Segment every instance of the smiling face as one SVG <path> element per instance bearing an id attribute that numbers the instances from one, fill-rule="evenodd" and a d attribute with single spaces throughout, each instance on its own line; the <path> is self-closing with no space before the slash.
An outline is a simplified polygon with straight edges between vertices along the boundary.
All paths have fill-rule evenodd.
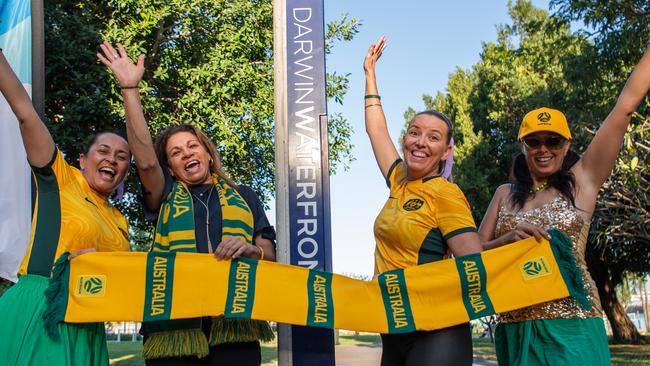
<path id="1" fill-rule="evenodd" d="M 538 132 L 525 136 L 522 140 L 524 141 L 522 151 L 526 159 L 527 164 L 532 177 L 535 184 L 541 183 L 548 177 L 561 169 L 565 157 L 570 147 L 570 142 L 554 132 Z M 535 143 L 525 144 L 527 140 Z M 541 144 L 542 140 L 545 143 Z"/>
<path id="2" fill-rule="evenodd" d="M 207 184 L 212 182 L 210 167 L 212 158 L 205 147 L 200 142 L 196 135 L 187 131 L 182 131 L 172 134 L 168 139 L 165 148 L 165 152 L 167 160 L 172 176 L 181 181 L 189 185 Z"/>
<path id="3" fill-rule="evenodd" d="M 82 172 L 90 187 L 102 197 L 108 198 L 119 184 L 123 182 L 128 172 L 130 158 L 131 158 L 129 147 L 125 139 L 120 136 L 113 133 L 104 133 L 97 136 L 95 140 L 86 153 L 81 154 L 79 159 Z"/>
<path id="4" fill-rule="evenodd" d="M 425 177 L 439 174 L 439 165 L 441 160 L 446 160 L 452 148 L 448 143 L 449 134 L 447 123 L 443 120 L 435 116 L 424 114 L 416 116 L 409 126 L 403 139 L 403 153 L 407 168 L 408 179 L 413 180 L 420 179 Z"/>

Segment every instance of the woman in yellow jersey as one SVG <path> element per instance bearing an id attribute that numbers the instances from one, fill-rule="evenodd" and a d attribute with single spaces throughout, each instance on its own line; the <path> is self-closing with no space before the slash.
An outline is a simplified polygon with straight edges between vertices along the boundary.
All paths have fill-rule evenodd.
<path id="1" fill-rule="evenodd" d="M 385 37 L 381 37 L 377 43 L 370 46 L 364 61 L 366 80 L 365 111 L 365 124 L 379 168 L 390 190 L 389 198 L 375 221 L 374 229 L 376 242 L 375 259 L 375 274 L 441 260 L 449 252 L 456 256 L 480 252 L 481 248 L 468 203 L 459 187 L 442 176 L 443 171 L 450 171 L 453 151 L 453 129 L 450 120 L 444 114 L 432 110 L 419 113 L 411 120 L 402 141 L 402 160 L 389 134 L 376 83 L 375 65 L 386 45 Z M 403 365 L 472 365 L 472 347 L 470 325 L 466 324 L 435 331 L 420 331 L 404 334 L 383 334 L 382 366 Z"/>
<path id="2" fill-rule="evenodd" d="M 0 298 L 0 365 L 108 365 L 108 357 L 103 323 L 83 324 L 58 324 L 61 339 L 55 341 L 47 336 L 41 319 L 45 308 L 45 290 L 47 286 L 54 261 L 64 252 L 79 253 L 92 250 L 105 251 L 129 251 L 128 227 L 124 216 L 110 204 L 109 197 L 127 175 L 131 155 L 126 140 L 118 135 L 109 132 L 97 134 L 90 139 L 86 148 L 79 158 L 81 170 L 69 165 L 56 147 L 50 134 L 32 106 L 30 98 L 0 51 L 0 89 L 18 119 L 23 143 L 36 185 L 36 195 L 29 246 L 18 272 L 19 281 Z"/>
<path id="3" fill-rule="evenodd" d="M 650 88 L 650 51 L 646 50 L 641 60 L 629 78 L 614 107 L 581 157 L 570 150 L 571 134 L 563 112 L 548 108 L 539 108 L 528 113 L 523 119 L 518 135 L 522 151 L 514 159 L 511 182 L 498 187 L 480 226 L 480 237 L 486 250 L 532 236 L 547 237 L 546 230 L 553 227 L 561 229 L 569 235 L 574 243 L 572 248 L 585 280 L 585 288 L 592 302 L 592 309 L 585 310 L 571 297 L 500 314 L 496 334 L 496 349 L 500 365 L 610 365 L 609 352 L 597 289 L 587 270 L 585 259 L 588 232 L 600 187 L 611 173 L 632 115 Z"/>
<path id="4" fill-rule="evenodd" d="M 244 257 L 275 261 L 274 231 L 265 215 L 262 205 L 256 195 L 249 187 L 233 183 L 224 172 L 219 154 L 210 139 L 198 128 L 188 125 L 173 125 L 160 133 L 154 146 L 143 115 L 138 87 L 144 71 L 144 55 L 139 56 L 135 65 L 128 57 L 121 44 L 117 51 L 105 41 L 98 58 L 109 68 L 119 81 L 125 103 L 128 138 L 134 153 L 136 165 L 145 191 L 145 211 L 154 216 L 160 210 L 153 251 L 214 253 L 217 260 Z M 259 340 L 271 340 L 273 335 L 268 323 L 255 320 L 214 318 L 209 317 L 165 322 L 147 323 L 143 326 L 145 340 L 143 352 L 147 365 L 228 365 L 251 366 L 261 364 L 261 352 Z M 171 232 L 181 233 L 182 240 L 173 241 Z"/>

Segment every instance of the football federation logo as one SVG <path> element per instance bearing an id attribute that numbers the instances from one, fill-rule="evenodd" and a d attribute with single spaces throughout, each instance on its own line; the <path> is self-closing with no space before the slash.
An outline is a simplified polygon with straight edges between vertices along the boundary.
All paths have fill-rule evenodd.
<path id="1" fill-rule="evenodd" d="M 527 261 L 520 265 L 520 269 L 525 280 L 529 280 L 549 275 L 552 273 L 544 257 L 539 257 L 534 259 Z"/>
<path id="2" fill-rule="evenodd" d="M 100 297 L 105 295 L 106 276 L 102 275 L 81 275 L 78 279 L 75 291 L 75 295 L 81 297 Z"/>
<path id="3" fill-rule="evenodd" d="M 417 210 L 423 206 L 424 202 L 423 200 L 416 198 L 412 198 L 414 199 L 410 199 L 403 205 L 403 209 L 407 211 L 413 211 Z"/>
<path id="4" fill-rule="evenodd" d="M 547 112 L 542 112 L 537 115 L 537 118 L 540 122 L 540 124 L 548 124 L 551 118 L 551 115 Z"/>

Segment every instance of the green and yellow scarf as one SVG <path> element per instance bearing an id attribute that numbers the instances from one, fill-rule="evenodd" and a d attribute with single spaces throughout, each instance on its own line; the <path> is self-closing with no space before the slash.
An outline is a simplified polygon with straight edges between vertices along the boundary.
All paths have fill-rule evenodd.
<path id="1" fill-rule="evenodd" d="M 228 319 L 221 317 L 212 317 L 210 339 L 207 339 L 201 329 L 201 318 L 173 320 L 162 320 L 155 316 L 145 316 L 143 326 L 148 337 L 143 347 L 143 354 L 146 359 L 164 357 L 195 355 L 201 357 L 207 356 L 209 346 L 217 344 L 260 340 L 269 341 L 275 336 L 267 322 L 247 319 Z M 163 202 L 160 209 L 152 252 L 182 253 L 196 253 L 194 209 L 191 193 L 185 184 L 175 181 L 171 191 Z M 249 244 L 253 244 L 254 225 L 252 212 L 244 199 L 223 179 L 214 174 L 213 183 L 219 198 L 222 214 L 222 240 L 229 236 L 239 237 Z M 195 280 L 211 282 L 213 278 L 198 276 Z"/>
<path id="2" fill-rule="evenodd" d="M 357 280 L 343 276 L 280 263 L 247 259 L 231 261 L 216 261 L 211 255 L 179 252 L 123 253 L 89 253 L 68 261 L 67 256 L 58 259 L 48 293 L 49 304 L 44 319 L 49 333 L 57 333 L 56 322 L 141 321 L 180 319 L 201 316 L 224 316 L 230 319 L 259 319 L 291 324 L 385 333 L 396 333 L 440 329 L 492 314 L 508 311 L 573 295 L 584 308 L 592 306 L 585 294 L 581 275 L 572 253 L 570 238 L 560 231 L 551 230 L 551 240 L 538 243 L 533 237 L 489 251 L 383 273 L 371 281 Z M 214 282 L 197 281 L 197 278 L 211 278 Z"/>

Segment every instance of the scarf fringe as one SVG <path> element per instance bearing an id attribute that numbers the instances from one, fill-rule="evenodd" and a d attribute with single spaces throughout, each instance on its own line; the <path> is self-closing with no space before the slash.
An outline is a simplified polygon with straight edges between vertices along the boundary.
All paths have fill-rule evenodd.
<path id="1" fill-rule="evenodd" d="M 58 324 L 64 321 L 67 307 L 68 297 L 70 269 L 69 253 L 65 252 L 59 257 L 54 264 L 48 288 L 44 292 L 46 299 L 47 307 L 43 314 L 42 318 L 46 332 L 51 339 L 58 342 L 60 338 Z"/>
<path id="2" fill-rule="evenodd" d="M 549 234 L 556 240 L 550 240 L 551 247 L 563 278 L 571 297 L 573 297 L 583 309 L 587 310 L 591 309 L 592 305 L 587 295 L 587 291 L 584 285 L 584 281 L 582 273 L 576 262 L 573 252 L 571 239 L 562 231 L 555 229 L 550 229 Z"/>
<path id="3" fill-rule="evenodd" d="M 151 359 L 169 357 L 196 356 L 200 358 L 206 357 L 209 353 L 209 347 L 205 336 L 200 329 L 183 329 L 179 330 L 167 331 L 148 334 L 146 341 L 143 346 L 142 354 L 145 359 Z"/>
<path id="4" fill-rule="evenodd" d="M 226 343 L 246 342 L 257 341 L 268 342 L 273 340 L 275 336 L 268 322 L 264 321 L 250 319 L 236 318 L 226 318 L 222 316 L 212 318 L 209 346 Z"/>

